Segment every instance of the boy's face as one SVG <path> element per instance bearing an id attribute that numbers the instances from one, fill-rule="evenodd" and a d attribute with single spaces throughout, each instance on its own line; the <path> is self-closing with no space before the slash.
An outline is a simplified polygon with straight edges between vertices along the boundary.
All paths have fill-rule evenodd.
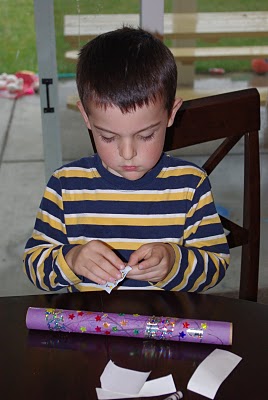
<path id="1" fill-rule="evenodd" d="M 151 103 L 128 113 L 123 114 L 118 107 L 108 107 L 106 110 L 91 103 L 89 109 L 89 115 L 86 114 L 80 101 L 78 105 L 87 126 L 92 131 L 98 153 L 105 168 L 115 175 L 123 177 L 130 180 L 138 180 L 154 167 L 158 161 L 162 153 L 164 144 L 166 128 L 172 125 L 176 113 L 182 103 L 182 99 L 176 99 L 174 105 L 171 115 L 169 117 L 160 100 L 155 103 Z"/>

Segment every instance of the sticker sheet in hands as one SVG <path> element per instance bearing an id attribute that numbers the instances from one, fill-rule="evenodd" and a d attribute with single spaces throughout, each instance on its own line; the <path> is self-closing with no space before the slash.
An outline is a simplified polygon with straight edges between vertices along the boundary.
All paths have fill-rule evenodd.
<path id="1" fill-rule="evenodd" d="M 113 288 L 117 286 L 126 276 L 128 272 L 132 269 L 130 266 L 126 266 L 123 270 L 120 271 L 122 275 L 119 279 L 113 282 L 107 282 L 103 285 L 96 284 L 92 284 L 92 286 L 94 286 L 98 288 L 101 288 L 108 292 L 110 294 Z"/>

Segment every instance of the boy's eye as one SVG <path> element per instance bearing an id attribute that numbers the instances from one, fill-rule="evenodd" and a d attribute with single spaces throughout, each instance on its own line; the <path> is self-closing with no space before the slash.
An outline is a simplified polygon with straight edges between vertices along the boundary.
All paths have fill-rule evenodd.
<path id="1" fill-rule="evenodd" d="M 154 138 L 155 134 L 155 132 L 154 132 L 148 136 L 140 136 L 141 140 L 146 141 L 152 140 Z"/>
<path id="2" fill-rule="evenodd" d="M 110 137 L 100 136 L 101 140 L 102 140 L 107 143 L 113 142 L 112 141 L 116 138 L 114 137 Z"/>

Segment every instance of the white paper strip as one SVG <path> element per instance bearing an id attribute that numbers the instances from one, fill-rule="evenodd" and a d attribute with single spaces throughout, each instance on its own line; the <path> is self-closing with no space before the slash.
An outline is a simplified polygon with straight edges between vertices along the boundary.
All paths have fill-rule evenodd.
<path id="1" fill-rule="evenodd" d="M 113 288 L 117 286 L 119 282 L 121 282 L 126 276 L 128 272 L 132 269 L 130 266 L 126 266 L 123 270 L 120 271 L 122 276 L 117 280 L 114 282 L 106 282 L 104 285 L 91 283 L 92 284 L 87 284 L 87 286 L 94 287 L 99 289 L 103 289 L 110 294 Z"/>
<path id="2" fill-rule="evenodd" d="M 194 392 L 198 393 L 211 399 L 215 399 L 214 398 L 218 389 L 221 384 L 242 359 L 241 357 L 234 354 L 228 351 L 217 349 L 215 349 L 197 368 L 191 378 L 187 386 L 188 389 Z"/>
<path id="3" fill-rule="evenodd" d="M 171 374 L 157 379 L 152 380 L 145 382 L 151 372 L 141 372 L 127 369 L 116 366 L 112 361 L 109 361 L 104 370 L 100 379 L 102 388 L 96 388 L 97 396 L 99 400 L 118 399 L 128 398 L 147 397 L 169 394 L 177 391 Z"/>
<path id="4" fill-rule="evenodd" d="M 106 366 L 100 378 L 101 385 L 102 389 L 119 393 L 137 395 L 140 391 L 147 379 L 151 371 L 147 372 L 141 372 L 133 370 L 122 368 L 117 366 L 110 360 Z"/>

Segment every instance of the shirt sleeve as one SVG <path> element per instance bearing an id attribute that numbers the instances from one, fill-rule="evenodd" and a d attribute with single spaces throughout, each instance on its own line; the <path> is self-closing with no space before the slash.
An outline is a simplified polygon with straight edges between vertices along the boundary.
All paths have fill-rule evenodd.
<path id="1" fill-rule="evenodd" d="M 230 261 L 230 253 L 223 227 L 218 214 L 216 208 L 211 191 L 211 186 L 207 175 L 204 173 L 191 199 L 189 207 L 186 212 L 185 224 L 183 236 L 179 244 L 169 243 L 174 249 L 176 257 L 174 265 L 170 272 L 163 281 L 157 283 L 155 286 L 167 290 L 197 292 L 205 291 L 219 283 L 224 277 Z"/>
<path id="2" fill-rule="evenodd" d="M 45 190 L 36 218 L 34 229 L 31 238 L 27 241 L 24 253 L 23 261 L 24 265 L 24 270 L 30 281 L 40 289 L 48 291 L 54 291 L 80 283 L 82 281 L 82 277 L 77 276 L 69 267 L 65 260 L 65 256 L 70 249 L 76 245 L 70 245 L 67 236 L 64 215 L 62 196 L 61 184 L 55 173 L 50 179 Z"/>

